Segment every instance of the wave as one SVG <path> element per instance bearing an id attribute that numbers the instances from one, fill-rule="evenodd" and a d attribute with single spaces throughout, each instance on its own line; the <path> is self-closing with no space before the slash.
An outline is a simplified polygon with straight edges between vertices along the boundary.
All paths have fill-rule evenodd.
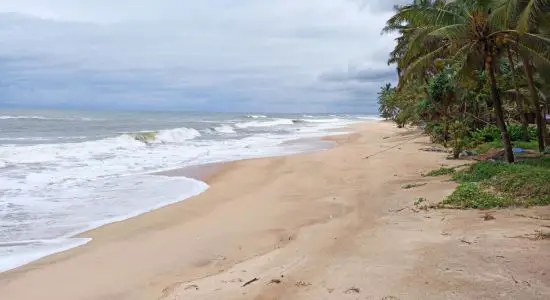
<path id="1" fill-rule="evenodd" d="M 45 120 L 50 120 L 50 118 L 39 116 L 18 116 L 2 115 L 1 117 L 0 115 L 0 120 L 20 119 L 28 119 Z"/>
<path id="2" fill-rule="evenodd" d="M 337 118 L 331 118 L 329 119 L 309 119 L 301 120 L 308 123 L 335 123 L 344 121 L 343 119 Z"/>
<path id="3" fill-rule="evenodd" d="M 255 119 L 264 119 L 268 117 L 264 115 L 248 115 L 245 117 Z"/>
<path id="4" fill-rule="evenodd" d="M 59 121 L 102 121 L 105 119 L 85 118 L 56 118 L 40 116 L 32 115 L 28 116 L 28 115 L 15 116 L 9 115 L 0 115 L 0 120 L 38 120 Z"/>
<path id="5" fill-rule="evenodd" d="M 219 133 L 227 134 L 231 134 L 236 133 L 234 129 L 231 125 L 224 124 L 224 125 L 209 128 L 211 131 Z"/>
<path id="6" fill-rule="evenodd" d="M 167 130 L 155 131 L 148 132 L 130 133 L 125 135 L 130 137 L 137 141 L 142 142 L 146 144 L 165 143 L 179 143 L 196 138 L 201 136 L 201 133 L 195 129 L 191 128 L 184 128 L 179 128 Z"/>
<path id="7" fill-rule="evenodd" d="M 254 121 L 239 123 L 235 124 L 235 127 L 242 129 L 258 127 L 268 127 L 286 125 L 291 125 L 295 123 L 294 120 L 288 119 L 275 119 L 277 120 L 267 121 Z"/>

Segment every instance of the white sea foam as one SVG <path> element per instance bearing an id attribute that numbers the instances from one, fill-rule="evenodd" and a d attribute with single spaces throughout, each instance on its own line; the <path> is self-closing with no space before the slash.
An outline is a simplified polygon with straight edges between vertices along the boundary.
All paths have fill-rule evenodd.
<path id="1" fill-rule="evenodd" d="M 2 115 L 1 117 L 0 115 L 0 120 L 20 119 L 30 119 L 43 120 L 47 120 L 50 118 L 39 116 L 18 116 Z"/>
<path id="2" fill-rule="evenodd" d="M 198 164 L 286 154 L 309 149 L 282 146 L 284 142 L 303 137 L 314 137 L 326 135 L 334 128 L 342 127 L 354 122 L 349 120 L 333 118 L 297 124 L 290 119 L 260 119 L 236 124 L 220 123 L 214 127 L 215 134 L 203 130 L 203 137 L 197 129 L 183 127 L 174 129 L 121 134 L 110 138 L 74 143 L 23 145 L 0 145 L 0 271 L 12 268 L 47 255 L 83 244 L 88 241 L 69 238 L 77 233 L 106 224 L 118 221 L 188 198 L 205 190 L 207 184 L 191 179 L 145 175 L 151 172 Z M 281 127 L 290 129 L 286 131 L 277 130 Z M 30 243 L 24 241 L 40 241 Z"/>
<path id="3" fill-rule="evenodd" d="M 263 115 L 247 115 L 248 118 L 257 119 L 263 119 L 268 117 L 264 115 Z"/>
<path id="4" fill-rule="evenodd" d="M 163 143 L 181 143 L 201 136 L 201 133 L 195 129 L 191 128 L 177 128 L 173 129 L 157 131 L 144 131 L 136 133 L 126 133 L 119 137 L 119 141 L 125 141 L 128 137 L 131 139 L 148 144 Z"/>
<path id="5" fill-rule="evenodd" d="M 213 128 L 214 131 L 219 133 L 230 134 L 236 133 L 234 129 L 231 125 L 223 124 L 225 125 L 223 125 L 216 127 Z"/>
<path id="6" fill-rule="evenodd" d="M 332 118 L 328 119 L 304 119 L 305 122 L 316 123 L 332 123 L 337 124 L 341 122 L 348 122 L 347 120 L 339 118 Z"/>
<path id="7" fill-rule="evenodd" d="M 189 128 L 178 128 L 176 129 L 159 131 L 156 137 L 156 141 L 164 143 L 178 143 L 193 139 L 201 136 L 201 133 L 195 129 Z"/>
<path id="8" fill-rule="evenodd" d="M 256 121 L 244 122 L 235 124 L 235 127 L 243 129 L 257 127 L 269 127 L 285 125 L 290 125 L 294 124 L 293 120 L 289 119 L 273 119 L 275 120 L 260 121 Z"/>

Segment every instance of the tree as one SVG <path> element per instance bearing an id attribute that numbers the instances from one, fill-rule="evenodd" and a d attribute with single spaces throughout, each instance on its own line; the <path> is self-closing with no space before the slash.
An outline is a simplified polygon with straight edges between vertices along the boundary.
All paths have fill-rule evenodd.
<path id="1" fill-rule="evenodd" d="M 529 88 L 529 92 L 537 127 L 537 138 L 540 153 L 545 151 L 546 139 L 545 104 L 541 102 L 539 93 L 537 89 L 534 77 L 534 69 L 538 66 L 550 65 L 550 54 L 548 49 L 550 41 L 547 35 L 541 34 L 541 31 L 547 30 L 550 16 L 550 0 L 501 0 L 495 1 L 494 15 L 493 19 L 497 21 L 501 27 L 508 28 L 508 38 L 502 41 L 510 44 L 510 38 L 517 40 L 514 47 L 520 56 L 522 61 L 524 71 Z"/>
<path id="2" fill-rule="evenodd" d="M 410 5 L 397 7 L 395 15 L 387 23 L 384 32 L 397 32 L 401 34 L 393 57 L 401 71 L 400 81 L 406 82 L 412 78 L 423 78 L 430 77 L 433 73 L 434 61 L 443 60 L 458 66 L 459 77 L 465 77 L 472 76 L 476 70 L 486 72 L 490 90 L 491 96 L 487 103 L 487 107 L 492 107 L 497 125 L 499 129 L 505 152 L 505 157 L 508 162 L 514 162 L 514 157 L 505 119 L 502 100 L 496 77 L 498 71 L 497 64 L 506 47 L 512 47 L 519 50 L 523 53 L 540 53 L 547 45 L 547 39 L 540 35 L 506 27 L 509 22 L 503 18 L 513 14 L 502 14 L 505 0 L 459 0 L 453 1 L 437 0 L 433 1 L 423 0 L 417 1 Z M 546 59 L 544 54 L 538 54 L 537 61 Z"/>

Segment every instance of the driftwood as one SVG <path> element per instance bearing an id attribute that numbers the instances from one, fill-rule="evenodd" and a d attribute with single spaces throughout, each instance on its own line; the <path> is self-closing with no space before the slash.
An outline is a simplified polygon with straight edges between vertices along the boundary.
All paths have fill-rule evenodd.
<path id="1" fill-rule="evenodd" d="M 253 279 L 248 281 L 242 285 L 242 287 L 246 287 L 246 286 L 259 280 L 259 278 L 253 278 Z"/>

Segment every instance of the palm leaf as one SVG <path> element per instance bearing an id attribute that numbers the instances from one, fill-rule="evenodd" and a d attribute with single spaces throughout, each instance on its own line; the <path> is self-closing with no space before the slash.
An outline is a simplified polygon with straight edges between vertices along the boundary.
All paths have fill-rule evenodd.
<path id="1" fill-rule="evenodd" d="M 419 57 L 409 65 L 405 71 L 404 79 L 410 78 L 413 74 L 417 74 L 421 71 L 425 70 L 429 66 L 433 64 L 435 58 L 442 53 L 447 49 L 449 45 L 445 44 L 444 45 L 426 54 Z"/>
<path id="2" fill-rule="evenodd" d="M 517 27 L 520 31 L 525 32 L 529 31 L 532 28 L 536 27 L 541 17 L 546 11 L 550 5 L 550 0 L 528 0 L 527 4 L 520 15 L 518 19 L 518 25 Z"/>

